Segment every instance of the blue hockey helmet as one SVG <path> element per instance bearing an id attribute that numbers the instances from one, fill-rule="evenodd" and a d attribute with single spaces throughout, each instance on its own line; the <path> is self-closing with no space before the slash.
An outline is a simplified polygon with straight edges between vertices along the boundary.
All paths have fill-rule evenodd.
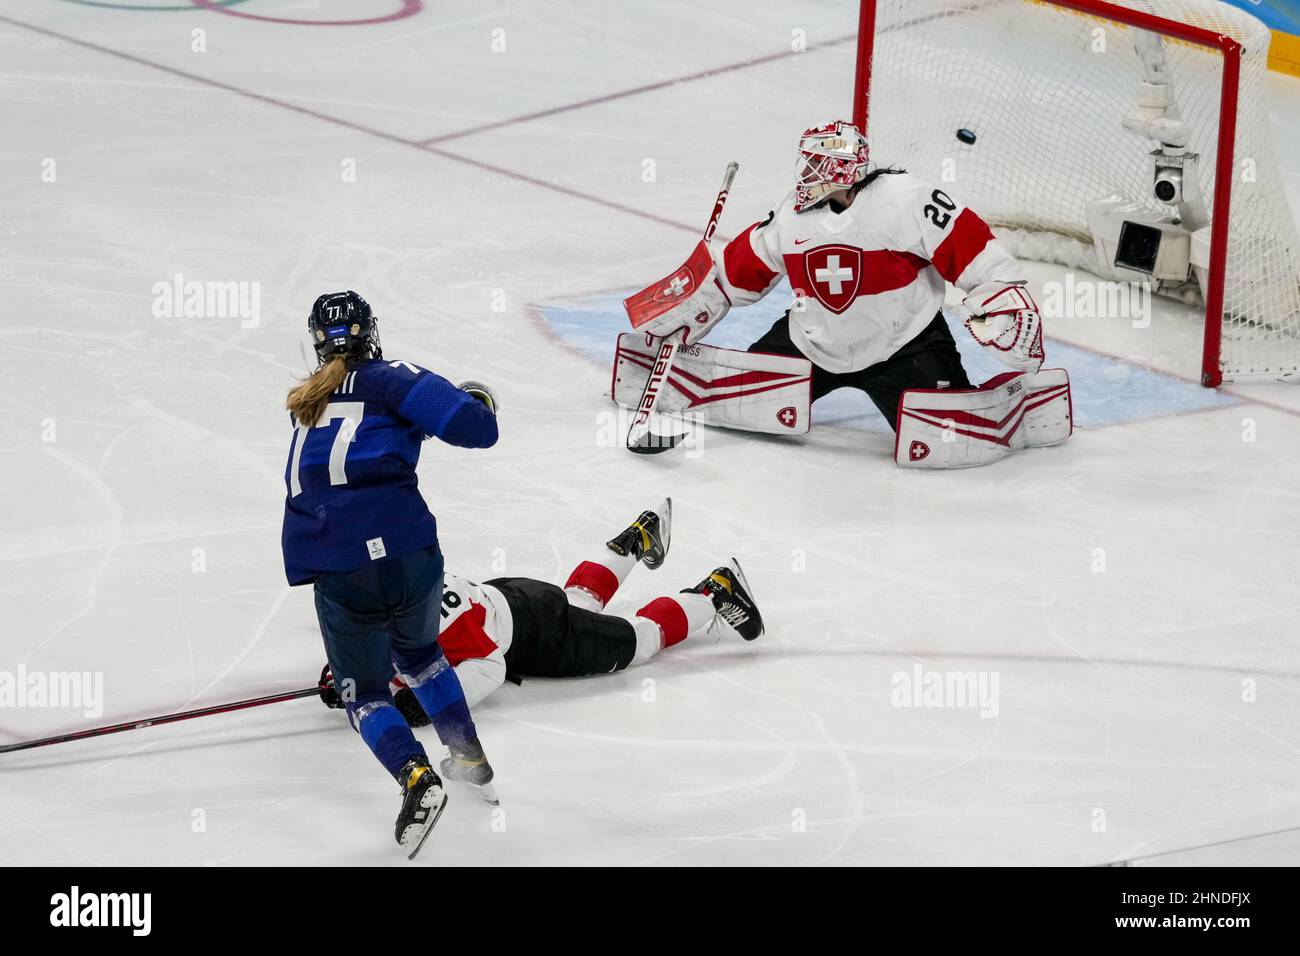
<path id="1" fill-rule="evenodd" d="M 358 357 L 365 355 L 375 358 L 382 358 L 376 320 L 367 301 L 354 291 L 321 294 L 316 300 L 308 319 L 308 328 L 317 355 L 322 362 L 335 355 Z"/>

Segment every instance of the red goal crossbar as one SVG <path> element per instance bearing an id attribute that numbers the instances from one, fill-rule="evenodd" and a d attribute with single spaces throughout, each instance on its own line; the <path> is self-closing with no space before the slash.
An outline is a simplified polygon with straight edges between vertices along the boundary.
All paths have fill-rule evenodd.
<path id="1" fill-rule="evenodd" d="M 1060 7 L 1158 33 L 1219 51 L 1223 58 L 1223 75 L 1220 93 L 1219 123 L 1214 181 L 1214 201 L 1204 335 L 1201 384 L 1206 387 L 1216 387 L 1222 383 L 1221 363 L 1223 316 L 1232 186 L 1234 178 L 1234 156 L 1242 47 L 1233 38 L 1198 27 L 1098 0 L 1033 0 L 1044 5 Z M 877 0 L 860 0 L 859 23 L 853 109 L 853 121 L 865 135 L 869 125 L 871 68 L 877 27 Z"/>

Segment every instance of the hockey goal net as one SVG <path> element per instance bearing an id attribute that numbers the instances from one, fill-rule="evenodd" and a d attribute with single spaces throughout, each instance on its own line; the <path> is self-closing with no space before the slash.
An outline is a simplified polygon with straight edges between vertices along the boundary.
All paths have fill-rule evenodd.
<path id="1" fill-rule="evenodd" d="M 867 131 L 874 159 L 943 183 L 990 222 L 1016 255 L 1090 272 L 1107 279 L 1143 282 L 1204 311 L 1203 385 L 1300 377 L 1300 245 L 1270 136 L 1265 83 L 1270 32 L 1257 19 L 1215 0 L 862 0 L 853 118 Z M 1163 202 L 1155 192 L 1162 165 L 1168 184 L 1181 202 Z"/>

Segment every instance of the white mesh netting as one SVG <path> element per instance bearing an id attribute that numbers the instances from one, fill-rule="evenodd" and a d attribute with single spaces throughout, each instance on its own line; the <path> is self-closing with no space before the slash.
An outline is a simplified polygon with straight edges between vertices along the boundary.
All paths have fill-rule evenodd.
<path id="1" fill-rule="evenodd" d="M 954 194 L 988 219 L 1017 255 L 1097 271 L 1085 218 L 1086 205 L 1112 193 L 1167 213 L 1152 196 L 1151 141 L 1122 128 L 1121 121 L 1135 106 L 1145 71 L 1135 45 L 1138 29 L 1036 0 L 876 0 L 875 52 L 871 68 L 868 132 L 874 162 L 898 164 L 938 182 L 952 182 Z M 1258 20 L 1215 0 L 1120 0 L 1116 5 L 1195 25 L 1235 38 L 1243 47 L 1239 96 L 1224 303 L 1221 364 L 1226 381 L 1273 379 L 1300 373 L 1300 244 L 1287 202 L 1268 126 L 1265 79 L 1269 32 Z M 1167 37 L 1161 41 L 1176 104 L 1191 131 L 1190 149 L 1200 154 L 1199 179 L 1212 218 L 1223 58 L 1218 51 Z M 955 131 L 965 128 L 978 134 L 974 145 L 959 142 Z M 1193 282 L 1183 295 L 1200 301 Z"/>

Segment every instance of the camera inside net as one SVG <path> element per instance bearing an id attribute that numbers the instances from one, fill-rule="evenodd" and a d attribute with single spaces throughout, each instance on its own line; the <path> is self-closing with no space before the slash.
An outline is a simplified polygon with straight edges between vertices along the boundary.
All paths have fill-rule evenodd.
<path id="1" fill-rule="evenodd" d="M 1183 169 L 1179 167 L 1156 165 L 1153 192 L 1156 199 L 1162 203 L 1171 205 L 1180 203 L 1183 198 Z"/>
<path id="2" fill-rule="evenodd" d="M 1087 222 L 1097 253 L 1100 269 L 1111 278 L 1127 281 L 1157 281 L 1177 284 L 1187 281 L 1192 266 L 1191 249 L 1192 231 L 1175 217 L 1152 209 L 1149 203 L 1114 195 L 1089 204 L 1087 208 Z"/>
<path id="3" fill-rule="evenodd" d="M 1170 151 L 1163 148 L 1151 152 L 1153 174 L 1152 193 L 1155 199 L 1162 204 L 1181 207 L 1185 204 L 1194 204 L 1194 208 L 1182 209 L 1185 218 L 1195 219 L 1199 213 L 1200 191 L 1196 180 L 1198 155 L 1194 153 Z"/>
<path id="4" fill-rule="evenodd" d="M 1164 234 L 1160 228 L 1152 225 L 1127 220 L 1122 222 L 1113 261 L 1116 266 L 1135 270 L 1149 275 L 1155 273 Z"/>

